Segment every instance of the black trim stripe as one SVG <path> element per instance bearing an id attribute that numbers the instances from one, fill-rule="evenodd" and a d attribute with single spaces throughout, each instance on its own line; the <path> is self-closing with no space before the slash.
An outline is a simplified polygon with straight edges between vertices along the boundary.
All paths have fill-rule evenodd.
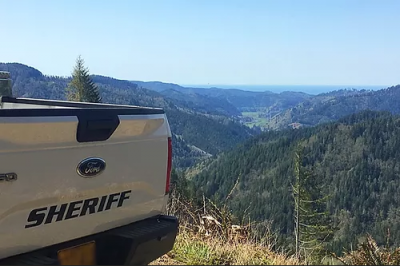
<path id="1" fill-rule="evenodd" d="M 50 106 L 71 107 L 71 109 L 55 108 L 46 108 L 16 109 L 0 109 L 0 117 L 22 117 L 45 116 L 47 117 L 52 116 L 81 116 L 102 117 L 107 116 L 130 115 L 142 115 L 161 114 L 165 114 L 164 110 L 160 108 L 151 108 L 131 106 L 104 104 L 97 104 L 73 102 L 45 100 L 15 98 L 3 96 L 0 100 L 3 103 L 12 103 Z"/>
<path id="2" fill-rule="evenodd" d="M 116 108 L 106 109 L 53 109 L 50 108 L 46 109 L 0 109 L 0 117 L 40 117 L 63 116 L 81 116 L 100 117 L 98 118 L 105 117 L 123 115 L 143 115 L 164 114 L 164 110 L 138 109 L 120 109 Z"/>

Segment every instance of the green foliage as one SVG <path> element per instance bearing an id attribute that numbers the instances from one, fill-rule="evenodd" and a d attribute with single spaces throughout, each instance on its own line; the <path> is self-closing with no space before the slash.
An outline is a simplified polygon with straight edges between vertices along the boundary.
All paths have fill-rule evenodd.
<path id="1" fill-rule="evenodd" d="M 165 90 L 160 92 L 161 94 L 175 103 L 187 109 L 190 109 L 200 113 L 212 115 L 232 116 L 232 117 L 240 115 L 240 111 L 232 104 L 228 102 L 228 100 L 224 98 L 210 97 L 209 96 L 196 93 L 185 93 L 170 89 L 171 90 Z"/>
<path id="2" fill-rule="evenodd" d="M 101 97 L 96 86 L 90 77 L 88 69 L 84 65 L 84 61 L 80 55 L 77 59 L 72 75 L 72 79 L 68 85 L 67 89 L 67 99 L 70 101 L 86 102 L 99 103 L 101 102 Z"/>
<path id="3" fill-rule="evenodd" d="M 249 139 L 254 133 L 253 131 L 246 127 L 227 118 L 215 119 L 199 114 L 195 114 L 175 109 L 166 110 L 169 122 L 171 120 L 171 131 L 180 136 L 188 143 L 190 143 L 196 147 L 210 154 L 215 155 L 221 152 L 232 148 L 239 143 Z"/>
<path id="4" fill-rule="evenodd" d="M 333 232 L 329 215 L 327 211 L 326 204 L 328 197 L 322 193 L 323 189 L 319 177 L 311 170 L 303 166 L 303 147 L 299 144 L 295 152 L 295 163 L 294 167 L 295 177 L 295 183 L 293 186 L 293 193 L 295 212 L 295 226 L 296 248 L 296 255 L 299 259 L 300 256 L 309 261 L 310 259 L 319 263 L 326 254 L 325 246 L 328 241 L 332 238 Z"/>
<path id="5" fill-rule="evenodd" d="M 393 236 L 390 245 L 400 246 L 400 220 L 396 218 L 400 213 L 400 197 L 398 192 L 400 185 L 400 118 L 385 112 L 364 111 L 344 118 L 338 122 L 321 125 L 314 128 L 306 128 L 276 132 L 267 132 L 240 145 L 232 151 L 227 152 L 204 167 L 203 171 L 193 178 L 195 184 L 197 196 L 201 197 L 202 193 L 216 201 L 222 201 L 229 193 L 238 176 L 241 175 L 241 180 L 229 204 L 235 215 L 239 217 L 249 212 L 252 220 L 272 221 L 273 228 L 280 233 L 279 243 L 293 248 L 294 208 L 291 187 L 293 183 L 294 160 L 293 155 L 299 141 L 304 139 L 304 167 L 311 168 L 321 183 L 320 190 L 323 195 L 331 195 L 327 200 L 327 209 L 333 226 L 338 228 L 328 246 L 330 250 L 340 253 L 345 249 L 356 245 L 360 236 L 368 232 L 372 234 L 379 244 L 384 243 L 386 230 L 390 228 Z"/>

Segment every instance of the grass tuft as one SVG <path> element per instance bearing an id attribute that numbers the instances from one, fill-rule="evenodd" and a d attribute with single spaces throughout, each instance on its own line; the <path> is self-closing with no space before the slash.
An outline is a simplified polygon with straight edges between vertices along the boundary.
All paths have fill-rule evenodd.
<path id="1" fill-rule="evenodd" d="M 387 247 L 379 247 L 371 235 L 367 235 L 366 240 L 360 244 L 357 250 L 349 252 L 347 252 L 343 258 L 338 258 L 343 264 L 348 265 L 400 265 L 400 248 L 392 250 Z"/>
<path id="2" fill-rule="evenodd" d="M 173 250 L 150 264 L 155 265 L 224 265 L 297 265 L 301 263 L 292 256 L 287 256 L 282 253 L 273 252 L 272 249 L 275 239 L 268 228 L 263 228 L 266 235 L 261 240 L 254 237 L 253 231 L 259 228 L 260 224 L 250 223 L 243 225 L 234 224 L 232 214 L 227 210 L 226 206 L 218 207 L 211 201 L 203 198 L 203 206 L 199 207 L 194 205 L 189 201 L 185 200 L 177 195 L 172 195 L 168 210 L 168 214 L 177 216 L 180 222 L 180 229 Z M 263 226 L 268 227 L 268 224 Z"/>

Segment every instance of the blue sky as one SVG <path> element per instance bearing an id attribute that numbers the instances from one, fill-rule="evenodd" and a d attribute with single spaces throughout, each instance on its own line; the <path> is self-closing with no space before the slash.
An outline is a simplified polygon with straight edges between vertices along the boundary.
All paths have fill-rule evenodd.
<path id="1" fill-rule="evenodd" d="M 94 0 L 71 0 L 63 1 L 37 0 L 0 0 L 2 25 L 0 33 L 5 35 L 0 44 L 0 62 L 19 62 L 35 67 L 45 74 L 58 75 L 70 75 L 77 56 L 82 55 L 91 73 L 133 80 L 156 80 L 181 84 L 226 84 L 337 85 L 394 85 L 400 83 L 400 22 L 399 18 L 400 0 L 318 0 L 312 1 L 256 0 L 118 0 L 114 1 Z"/>

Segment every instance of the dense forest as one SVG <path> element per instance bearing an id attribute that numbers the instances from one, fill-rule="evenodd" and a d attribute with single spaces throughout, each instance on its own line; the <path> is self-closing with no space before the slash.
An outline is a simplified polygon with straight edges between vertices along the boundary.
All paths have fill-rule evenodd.
<path id="1" fill-rule="evenodd" d="M 202 170 L 191 179 L 195 198 L 201 199 L 203 194 L 217 202 L 223 202 L 238 179 L 238 184 L 227 202 L 239 220 L 246 216 L 259 221 L 272 221 L 273 228 L 280 233 L 280 241 L 288 246 L 293 245 L 294 213 L 292 186 L 294 182 L 294 152 L 298 142 L 304 145 L 304 166 L 312 170 L 322 184 L 322 194 L 329 196 L 326 206 L 332 219 L 333 225 L 337 229 L 330 243 L 330 248 L 336 252 L 341 252 L 345 248 L 354 247 L 365 233 L 371 233 L 379 244 L 386 244 L 387 231 L 390 230 L 390 245 L 400 246 L 400 197 L 398 192 L 400 185 L 400 117 L 386 112 L 363 111 L 343 118 L 337 122 L 325 124 L 316 127 L 265 133 L 252 139 L 205 165 Z"/>
<path id="2" fill-rule="evenodd" d="M 175 167 L 188 167 L 192 165 L 202 158 L 212 156 L 229 149 L 259 133 L 237 122 L 227 116 L 219 115 L 212 116 L 214 109 L 200 111 L 201 107 L 192 109 L 190 105 L 181 101 L 168 98 L 153 90 L 149 90 L 129 81 L 119 80 L 113 78 L 96 75 L 90 76 L 99 89 L 102 98 L 104 103 L 124 104 L 164 108 L 166 112 L 173 132 L 178 143 L 173 146 L 174 152 L 174 163 Z M 31 67 L 17 63 L 0 63 L 0 71 L 10 71 L 13 85 L 13 95 L 17 97 L 26 97 L 46 99 L 60 99 L 65 100 L 65 90 L 71 77 L 64 77 L 48 76 L 44 75 L 39 71 Z"/>

